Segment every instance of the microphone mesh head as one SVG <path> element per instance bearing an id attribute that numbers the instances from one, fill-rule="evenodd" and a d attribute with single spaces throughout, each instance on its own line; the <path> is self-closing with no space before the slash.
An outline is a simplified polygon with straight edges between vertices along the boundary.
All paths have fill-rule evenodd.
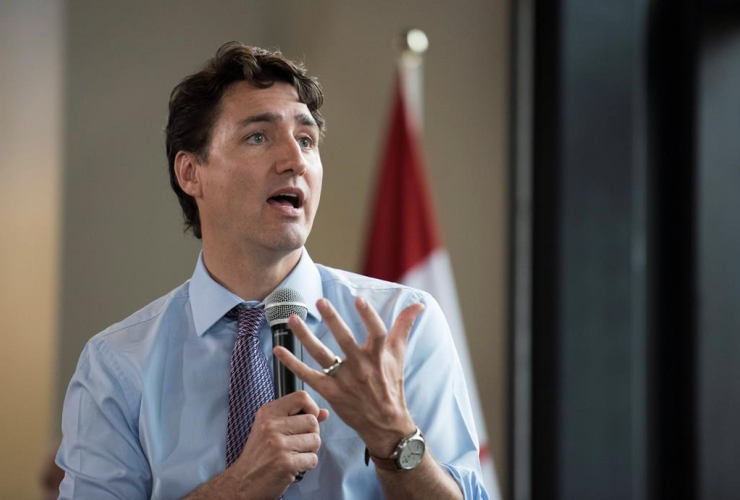
<path id="1" fill-rule="evenodd" d="M 265 314 L 270 326 L 277 323 L 286 323 L 290 315 L 295 314 L 305 321 L 307 317 L 307 307 L 301 294 L 296 290 L 288 288 L 279 288 L 272 292 L 265 300 Z"/>

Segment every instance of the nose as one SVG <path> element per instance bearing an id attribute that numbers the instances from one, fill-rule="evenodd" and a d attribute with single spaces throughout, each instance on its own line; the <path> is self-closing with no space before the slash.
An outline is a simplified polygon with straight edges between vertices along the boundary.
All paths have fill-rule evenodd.
<path id="1" fill-rule="evenodd" d="M 279 155 L 276 162 L 276 169 L 279 174 L 286 172 L 291 171 L 296 175 L 302 175 L 305 171 L 307 167 L 307 160 L 304 152 L 295 138 L 291 136 L 281 141 L 281 145 L 279 149 Z"/>

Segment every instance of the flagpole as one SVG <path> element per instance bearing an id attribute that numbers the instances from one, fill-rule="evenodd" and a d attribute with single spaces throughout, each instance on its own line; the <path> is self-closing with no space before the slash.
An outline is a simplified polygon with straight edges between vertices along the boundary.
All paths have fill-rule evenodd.
<path id="1" fill-rule="evenodd" d="M 416 27 L 403 31 L 400 37 L 400 55 L 398 60 L 399 72 L 407 102 L 411 112 L 409 117 L 420 136 L 423 128 L 423 92 L 424 88 L 423 75 L 423 56 L 428 48 L 428 39 L 425 33 Z"/>

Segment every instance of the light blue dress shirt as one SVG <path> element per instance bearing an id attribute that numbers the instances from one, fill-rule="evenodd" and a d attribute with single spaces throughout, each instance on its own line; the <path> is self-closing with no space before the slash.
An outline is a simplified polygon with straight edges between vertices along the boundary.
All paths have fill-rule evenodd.
<path id="1" fill-rule="evenodd" d="M 56 461 L 67 473 L 60 489 L 60 499 L 108 500 L 179 499 L 224 470 L 230 359 L 237 332 L 236 323 L 223 315 L 243 300 L 211 279 L 200 256 L 191 280 L 91 339 L 84 349 L 66 395 L 62 419 L 63 439 Z M 477 438 L 463 374 L 446 321 L 437 303 L 425 292 L 314 264 L 305 249 L 300 261 L 282 285 L 300 291 L 308 306 L 308 327 L 334 352 L 341 355 L 341 350 L 316 309 L 315 302 L 323 296 L 332 302 L 362 344 L 365 340 L 365 327 L 354 306 L 355 297 L 362 296 L 376 309 L 388 328 L 403 308 L 418 300 L 426 306 L 411 332 L 404 362 L 406 399 L 415 422 L 427 438 L 428 449 L 460 485 L 466 499 L 489 499 L 481 480 Z M 285 500 L 384 499 L 373 465 L 364 465 L 364 444 L 355 431 L 343 423 L 320 395 L 307 386 L 306 390 L 321 408 L 330 408 L 331 417 L 320 425 L 322 441 L 318 466 L 286 491 Z M 272 366 L 271 330 L 266 324 L 261 331 L 261 345 Z M 321 368 L 306 352 L 304 361 L 311 367 Z"/>

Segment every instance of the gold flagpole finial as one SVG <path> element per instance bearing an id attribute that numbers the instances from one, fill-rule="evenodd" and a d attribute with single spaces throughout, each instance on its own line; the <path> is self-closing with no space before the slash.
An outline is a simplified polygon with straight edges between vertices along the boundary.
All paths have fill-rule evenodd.
<path id="1" fill-rule="evenodd" d="M 423 55 L 428 48 L 428 39 L 425 33 L 421 30 L 417 28 L 411 28 L 402 32 L 399 41 L 400 57 L 402 62 L 408 66 L 419 66 L 422 61 Z"/>
<path id="2" fill-rule="evenodd" d="M 401 43 L 403 52 L 412 52 L 421 55 L 428 49 L 428 39 L 425 33 L 421 30 L 417 28 L 406 29 L 402 34 Z"/>
<path id="3" fill-rule="evenodd" d="M 426 34 L 418 28 L 412 28 L 402 31 L 399 42 L 400 54 L 398 60 L 399 73 L 403 92 L 406 98 L 406 104 L 409 111 L 410 121 L 418 131 L 422 131 L 423 115 L 423 58 L 429 44 Z"/>

